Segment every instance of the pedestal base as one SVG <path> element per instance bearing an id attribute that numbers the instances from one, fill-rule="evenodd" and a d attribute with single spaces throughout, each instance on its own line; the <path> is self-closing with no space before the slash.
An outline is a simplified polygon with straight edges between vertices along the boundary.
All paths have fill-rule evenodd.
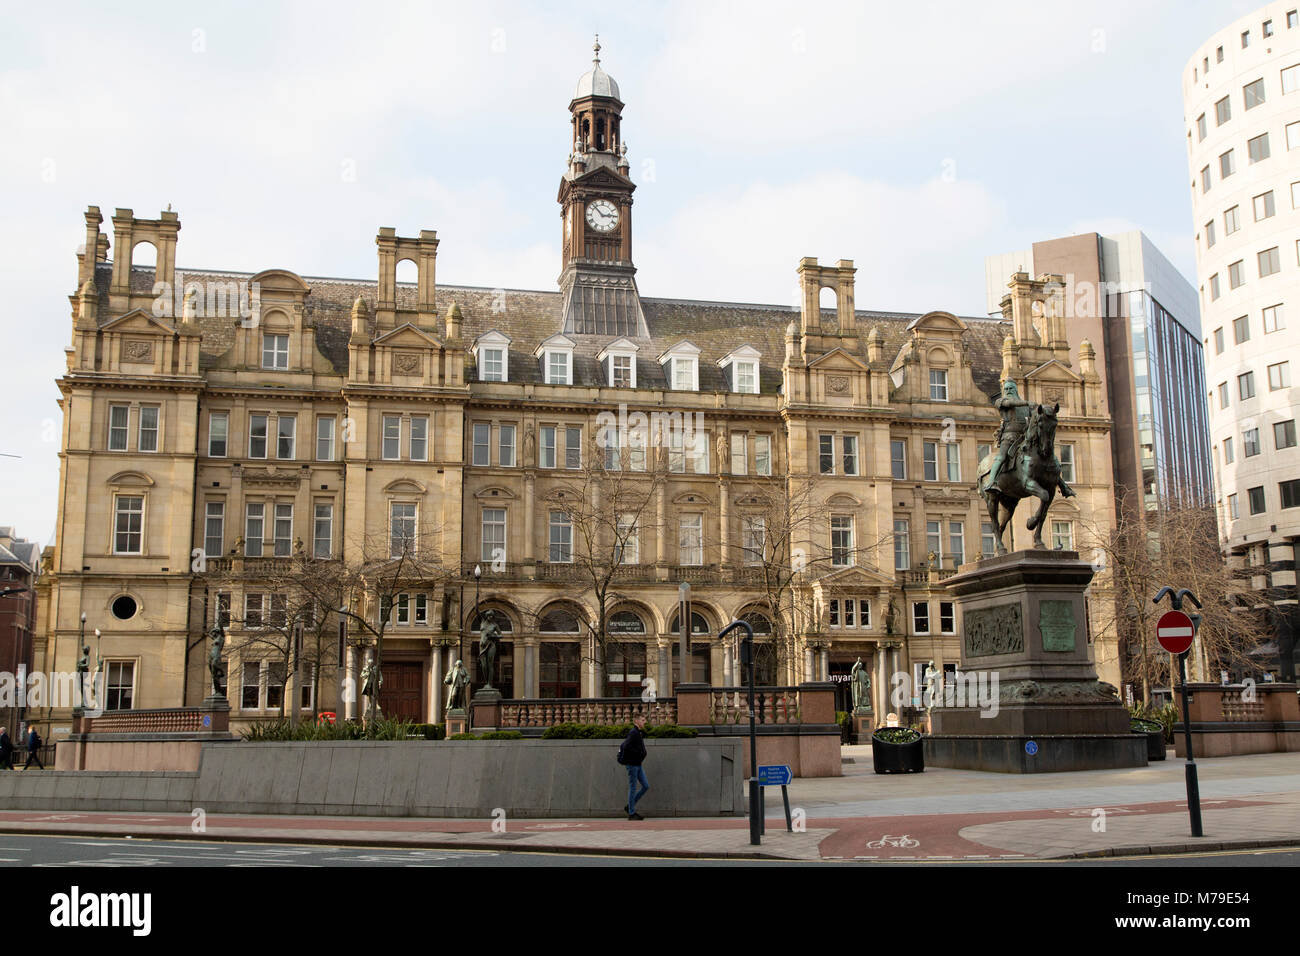
<path id="1" fill-rule="evenodd" d="M 470 726 L 474 732 L 498 730 L 500 725 L 502 695 L 498 690 L 489 686 L 481 689 L 475 693 L 471 702 L 470 713 Z"/>
<path id="2" fill-rule="evenodd" d="M 469 721 L 465 709 L 455 708 L 445 712 L 445 734 L 448 739 L 456 734 L 467 733 L 469 729 Z"/>
<path id="3" fill-rule="evenodd" d="M 868 744 L 875 725 L 874 715 L 871 710 L 855 710 L 852 714 L 852 720 L 856 744 Z"/>
<path id="4" fill-rule="evenodd" d="M 1144 736 L 1131 734 L 1113 735 L 1088 734 L 1060 735 L 955 735 L 934 734 L 924 737 L 925 761 L 929 766 L 1008 773 L 1039 773 L 1138 767 L 1147 765 L 1146 742 Z"/>

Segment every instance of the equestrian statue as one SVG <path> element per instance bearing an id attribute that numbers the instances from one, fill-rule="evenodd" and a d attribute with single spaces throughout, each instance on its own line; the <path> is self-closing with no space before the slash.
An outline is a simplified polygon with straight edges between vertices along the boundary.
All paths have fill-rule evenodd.
<path id="1" fill-rule="evenodd" d="M 1059 402 L 1052 406 L 1031 403 L 1021 398 L 1014 380 L 1008 380 L 1003 383 L 1002 394 L 994 403 L 1002 418 L 996 436 L 997 449 L 980 462 L 977 487 L 985 502 L 996 534 L 997 555 L 1008 553 L 1003 536 L 1020 500 L 1031 496 L 1039 499 L 1039 506 L 1026 522 L 1026 527 L 1034 532 L 1034 548 L 1045 548 L 1042 537 L 1049 507 L 1059 489 L 1063 497 L 1072 497 L 1076 494 L 1061 477 L 1061 468 L 1053 447 Z"/>

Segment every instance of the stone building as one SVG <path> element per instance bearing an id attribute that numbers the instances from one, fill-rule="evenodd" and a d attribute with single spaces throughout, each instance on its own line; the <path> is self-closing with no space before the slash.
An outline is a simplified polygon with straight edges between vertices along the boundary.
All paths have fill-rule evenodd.
<path id="1" fill-rule="evenodd" d="M 991 530 L 973 483 L 998 421 L 989 401 L 1009 375 L 1029 399 L 1061 403 L 1059 433 L 1079 496 L 1053 507 L 1052 545 L 1072 548 L 1076 522 L 1106 520 L 1113 510 L 1109 419 L 1101 410 L 1095 352 L 1086 342 L 1071 356 L 1049 276 L 1018 283 L 1002 320 L 856 309 L 853 262 L 799 261 L 800 307 L 643 298 L 634 280 L 631 182 L 618 87 L 596 60 L 571 100 L 574 145 L 561 176 L 562 268 L 558 292 L 471 288 L 436 283 L 437 234 L 408 238 L 380 228 L 376 281 L 306 278 L 281 269 L 248 274 L 189 271 L 175 266 L 179 218 L 170 211 L 151 221 L 117 209 L 111 246 L 97 208 L 88 209 L 62 394 L 61 509 L 46 589 L 41 648 L 51 667 L 70 668 L 81 612 L 101 631 L 109 705 L 146 708 L 198 703 L 208 692 L 203 633 L 218 617 L 230 627 L 226 686 L 236 722 L 278 715 L 283 701 L 352 714 L 339 689 L 361 672 L 366 633 L 352 625 L 345 652 L 320 655 L 295 684 L 273 644 L 250 639 L 289 611 L 283 568 L 306 557 L 357 565 L 417 552 L 419 571 L 392 601 L 383 651 L 383 709 L 424 721 L 441 719 L 446 669 L 459 657 L 473 670 L 479 613 L 491 608 L 503 633 L 497 684 L 513 697 L 641 696 L 647 677 L 666 695 L 677 681 L 678 585 L 692 585 L 692 680 L 740 684 L 737 649 L 715 637 L 732 618 L 750 619 L 764 645 L 781 645 L 762 661 L 764 683 L 845 678 L 857 657 L 872 669 L 876 713 L 889 712 L 889 676 L 934 662 L 949 671 L 958 663 L 958 623 L 941 582 L 960 564 L 992 549 Z M 620 546 L 605 626 L 613 641 L 603 663 L 591 636 L 596 606 L 580 560 L 585 545 L 563 498 L 583 487 L 598 508 L 602 465 L 646 495 Z M 777 507 L 795 485 L 806 492 L 781 560 L 806 562 L 776 615 L 760 574 Z M 1118 682 L 1113 634 L 1089 634 L 1103 680 Z M 131 267 L 131 254 L 141 241 L 156 245 L 157 270 Z M 606 426 L 641 416 L 660 425 L 645 438 Z M 397 283 L 397 264 L 410 259 L 419 281 Z"/>

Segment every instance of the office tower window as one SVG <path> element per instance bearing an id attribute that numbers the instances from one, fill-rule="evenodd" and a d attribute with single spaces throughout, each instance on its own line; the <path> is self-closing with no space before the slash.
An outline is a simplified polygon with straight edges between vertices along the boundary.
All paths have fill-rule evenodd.
<path id="1" fill-rule="evenodd" d="M 1289 362 L 1285 361 L 1284 362 L 1273 364 L 1268 366 L 1268 372 L 1269 386 L 1270 390 L 1276 390 L 1290 387 Z"/>
<path id="2" fill-rule="evenodd" d="M 1235 459 L 1234 440 L 1232 437 L 1225 437 L 1223 443 L 1224 465 L 1234 463 Z"/>
<path id="3" fill-rule="evenodd" d="M 1279 489 L 1282 509 L 1286 509 L 1300 507 L 1300 479 L 1291 479 L 1279 483 Z"/>
<path id="4" fill-rule="evenodd" d="M 1230 97 L 1224 97 L 1215 103 L 1216 122 L 1216 126 L 1220 126 L 1230 120 L 1231 116 L 1230 101 Z"/>
<path id="5" fill-rule="evenodd" d="M 1243 87 L 1243 98 L 1245 110 L 1249 110 L 1265 102 L 1265 92 L 1263 79 L 1259 78 Z"/>
<path id="6" fill-rule="evenodd" d="M 1255 394 L 1255 389 L 1253 377 L 1253 370 L 1242 374 L 1237 377 L 1239 388 L 1239 398 L 1245 400 L 1253 398 Z"/>
<path id="7" fill-rule="evenodd" d="M 1232 175 L 1235 171 L 1235 164 L 1234 151 L 1230 149 L 1219 156 L 1220 170 L 1220 178 L 1225 179 Z"/>
<path id="8" fill-rule="evenodd" d="M 1242 260 L 1239 260 L 1229 265 L 1229 283 L 1230 289 L 1235 289 L 1244 284 L 1244 269 Z"/>
<path id="9" fill-rule="evenodd" d="M 1229 235 L 1233 234 L 1240 229 L 1240 222 L 1239 207 L 1235 205 L 1224 211 L 1225 231 L 1225 235 Z"/>
<path id="10" fill-rule="evenodd" d="M 1271 190 L 1254 198 L 1253 201 L 1255 220 L 1260 221 L 1272 217 L 1275 213 L 1274 193 Z M 1300 123 L 1296 123 L 1297 129 L 1300 130 Z"/>
<path id="11" fill-rule="evenodd" d="M 1279 248 L 1275 246 L 1269 249 L 1261 251 L 1257 255 L 1259 275 L 1262 278 L 1277 273 L 1280 269 L 1280 259 Z"/>
<path id="12" fill-rule="evenodd" d="M 1229 517 L 1234 520 L 1239 518 L 1238 496 L 1234 494 L 1227 495 Z"/>
<path id="13" fill-rule="evenodd" d="M 1233 321 L 1234 344 L 1239 345 L 1249 340 L 1250 336 L 1249 323 L 1249 316 L 1241 316 Z"/>
<path id="14" fill-rule="evenodd" d="M 1270 154 L 1269 142 L 1267 132 L 1247 140 L 1249 160 L 1252 164 L 1263 160 L 1269 158 Z"/>
<path id="15" fill-rule="evenodd" d="M 1248 496 L 1250 515 L 1262 514 L 1266 509 L 1266 503 L 1264 489 L 1261 485 L 1248 489 Z"/>
<path id="16" fill-rule="evenodd" d="M 1282 304 L 1272 306 L 1262 309 L 1263 323 L 1266 334 L 1287 328 L 1282 307 Z"/>
<path id="17" fill-rule="evenodd" d="M 1296 423 L 1293 418 L 1285 421 L 1274 423 L 1273 427 L 1275 442 L 1275 449 L 1280 450 L 1295 447 L 1297 443 L 1296 430 Z"/>
<path id="18" fill-rule="evenodd" d="M 1207 249 L 1213 247 L 1217 241 L 1216 238 L 1215 224 L 1214 220 L 1209 220 L 1205 225 L 1204 229 Z"/>
<path id="19" fill-rule="evenodd" d="M 1259 432 L 1258 428 L 1251 428 L 1249 429 L 1244 429 L 1242 434 L 1243 440 L 1243 456 L 1246 458 L 1254 457 L 1260 454 L 1260 449 Z"/>
<path id="20" fill-rule="evenodd" d="M 1213 335 L 1216 355 L 1222 354 L 1225 344 L 1224 329 L 1221 327 L 1215 329 Z"/>

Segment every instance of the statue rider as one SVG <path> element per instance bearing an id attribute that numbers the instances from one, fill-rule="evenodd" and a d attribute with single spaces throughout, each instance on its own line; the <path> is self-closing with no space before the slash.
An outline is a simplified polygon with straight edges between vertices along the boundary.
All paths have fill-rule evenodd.
<path id="1" fill-rule="evenodd" d="M 1015 380 L 1009 379 L 1004 382 L 1001 395 L 993 404 L 1000 414 L 1001 422 L 996 434 L 998 449 L 991 466 L 988 481 L 988 487 L 994 486 L 1006 466 L 1014 464 L 1014 459 L 1028 426 L 1028 410 L 1030 403 L 1019 396 Z"/>

